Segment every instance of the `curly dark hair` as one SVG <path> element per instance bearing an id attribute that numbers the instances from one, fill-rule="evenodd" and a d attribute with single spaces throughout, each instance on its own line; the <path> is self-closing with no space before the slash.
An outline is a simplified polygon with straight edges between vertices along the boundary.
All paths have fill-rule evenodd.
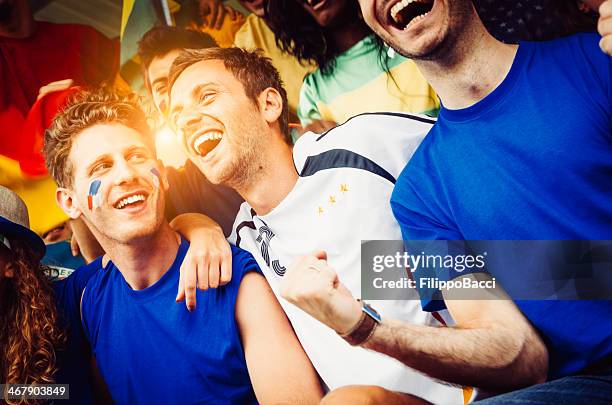
<path id="1" fill-rule="evenodd" d="M 54 300 L 52 287 L 44 272 L 45 268 L 38 260 L 33 258 L 30 248 L 20 240 L 10 240 L 11 247 L 9 260 L 13 263 L 14 272 L 13 277 L 2 280 L 5 284 L 4 293 L 0 298 L 0 347 L 0 381 L 4 384 L 47 384 L 54 383 L 54 375 L 57 370 L 55 353 L 66 344 L 66 335 L 61 326 Z M 8 401 L 2 392 L 0 397 L 11 404 L 33 404 L 39 402 L 31 400 Z"/>
<path id="2" fill-rule="evenodd" d="M 328 31 L 321 27 L 311 15 L 295 0 L 268 0 L 266 10 L 266 21 L 274 33 L 277 44 L 283 51 L 295 57 L 302 62 L 313 63 L 317 65 L 323 75 L 331 75 L 335 69 L 336 59 L 342 52 L 335 45 Z M 345 18 L 353 18 L 362 22 L 366 30 L 374 34 L 362 19 L 359 4 L 355 1 L 349 1 L 346 5 L 348 14 Z M 386 57 L 386 45 L 378 36 L 374 36 L 375 40 L 375 45 L 379 55 L 379 62 L 382 69 L 388 73 L 389 69 Z"/>

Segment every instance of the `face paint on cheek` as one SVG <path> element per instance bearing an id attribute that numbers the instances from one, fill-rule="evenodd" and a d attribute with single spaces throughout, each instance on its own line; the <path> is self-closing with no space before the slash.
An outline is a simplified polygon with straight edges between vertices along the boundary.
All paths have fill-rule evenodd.
<path id="1" fill-rule="evenodd" d="M 101 206 L 101 195 L 99 192 L 101 185 L 101 180 L 95 180 L 90 183 L 88 198 L 88 207 L 90 211 L 96 208 Z"/>
<path id="2" fill-rule="evenodd" d="M 159 189 L 160 187 L 160 179 L 161 175 L 157 168 L 156 169 L 155 167 L 150 170 L 152 174 L 153 183 L 156 189 Z"/>

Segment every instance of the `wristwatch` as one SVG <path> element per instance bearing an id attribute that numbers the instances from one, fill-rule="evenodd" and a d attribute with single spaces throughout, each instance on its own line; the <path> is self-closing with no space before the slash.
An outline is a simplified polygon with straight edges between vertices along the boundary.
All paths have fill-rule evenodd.
<path id="1" fill-rule="evenodd" d="M 361 317 L 357 324 L 349 331 L 343 334 L 338 334 L 350 344 L 354 346 L 360 345 L 366 342 L 372 335 L 377 326 L 381 321 L 381 317 L 377 311 L 364 301 L 357 299 L 362 305 L 362 312 Z"/>

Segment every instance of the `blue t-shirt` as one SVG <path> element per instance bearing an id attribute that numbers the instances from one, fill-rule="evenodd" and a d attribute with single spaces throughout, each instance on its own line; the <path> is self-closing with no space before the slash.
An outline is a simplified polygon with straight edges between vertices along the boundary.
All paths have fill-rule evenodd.
<path id="1" fill-rule="evenodd" d="M 594 34 L 581 34 L 549 42 L 521 43 L 512 67 L 504 81 L 489 95 L 471 107 L 459 110 L 441 109 L 438 120 L 398 179 L 391 201 L 393 211 L 402 228 L 403 238 L 417 240 L 603 240 L 612 239 L 612 58 L 603 54 L 598 45 L 599 37 Z M 556 377 L 575 373 L 612 355 L 612 301 L 518 301 L 517 305 L 542 334 L 550 350 L 550 377 Z M 428 302 L 422 302 L 427 310 L 440 309 Z M 509 263 L 506 272 L 516 272 Z"/>
<path id="2" fill-rule="evenodd" d="M 90 363 L 91 352 L 81 326 L 80 303 L 82 293 L 89 280 L 95 273 L 95 268 L 88 266 L 82 266 L 76 270 L 68 277 L 59 281 L 53 281 L 53 286 L 56 304 L 61 324 L 67 334 L 67 343 L 65 347 L 59 349 L 57 353 L 57 362 L 58 370 L 55 376 L 55 382 L 59 384 L 69 384 L 69 400 L 61 403 L 88 404 L 93 403 Z"/>
<path id="3" fill-rule="evenodd" d="M 157 282 L 143 290 L 133 290 L 127 283 L 120 272 L 111 261 L 103 268 L 99 259 L 91 264 L 98 271 L 88 284 L 82 300 L 83 326 L 101 373 L 115 402 L 121 404 L 158 404 L 181 403 L 247 404 L 256 402 L 249 376 L 235 315 L 235 305 L 241 280 L 246 272 L 259 270 L 253 257 L 245 251 L 232 246 L 233 262 L 233 273 L 231 282 L 222 287 L 197 292 L 197 309 L 190 313 L 183 303 L 175 303 L 178 286 L 180 267 L 189 245 L 183 238 L 173 265 Z"/>

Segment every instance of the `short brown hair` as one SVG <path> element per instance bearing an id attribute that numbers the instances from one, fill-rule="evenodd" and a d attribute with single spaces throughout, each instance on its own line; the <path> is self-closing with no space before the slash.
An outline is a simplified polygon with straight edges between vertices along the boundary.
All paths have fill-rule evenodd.
<path id="1" fill-rule="evenodd" d="M 288 125 L 288 108 L 287 95 L 278 71 L 272 64 L 270 59 L 262 56 L 256 52 L 252 52 L 239 48 L 208 48 L 206 49 L 190 49 L 182 51 L 172 65 L 169 75 L 169 90 L 184 70 L 197 62 L 209 60 L 221 60 L 224 65 L 242 84 L 248 97 L 256 103 L 258 97 L 266 88 L 274 88 L 279 92 L 282 98 L 283 106 L 279 122 L 280 128 L 286 142 L 291 145 L 292 143 Z"/>
<path id="2" fill-rule="evenodd" d="M 150 85 L 147 70 L 154 58 L 164 56 L 172 51 L 191 48 L 196 49 L 214 47 L 218 46 L 213 37 L 206 33 L 182 27 L 166 26 L 156 26 L 146 32 L 138 43 L 138 54 L 140 59 L 146 86 L 150 89 Z"/>
<path id="3" fill-rule="evenodd" d="M 74 138 L 83 131 L 98 124 L 119 123 L 135 130 L 143 135 L 155 153 L 153 137 L 145 115 L 138 103 L 138 97 L 133 94 L 122 94 L 107 88 L 99 88 L 90 90 L 84 89 L 71 96 L 67 104 L 55 118 L 51 126 L 45 133 L 43 153 L 45 158 L 47 169 L 59 186 L 68 187 L 72 185 L 72 168 L 68 158 L 71 150 Z"/>

